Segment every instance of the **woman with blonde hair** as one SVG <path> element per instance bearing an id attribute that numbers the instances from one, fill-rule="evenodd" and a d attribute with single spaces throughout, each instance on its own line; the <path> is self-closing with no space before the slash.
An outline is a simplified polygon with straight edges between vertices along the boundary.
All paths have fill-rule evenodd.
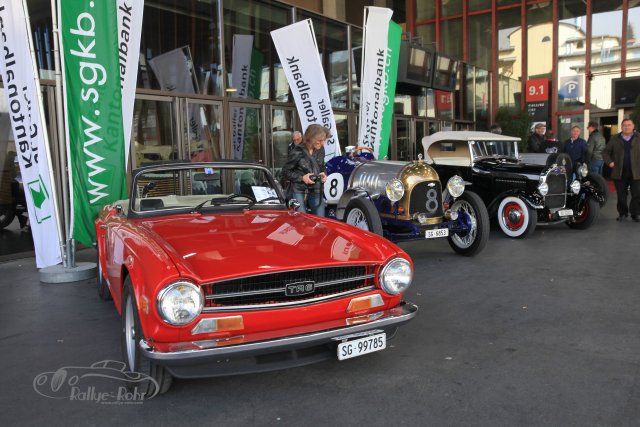
<path id="1" fill-rule="evenodd" d="M 325 209 L 322 191 L 326 178 L 324 158 L 325 154 L 324 144 L 330 133 L 326 127 L 316 124 L 312 124 L 305 131 L 302 142 L 294 147 L 288 156 L 287 161 L 283 168 L 283 173 L 288 179 L 292 188 L 292 198 L 297 199 L 301 205 L 297 211 L 304 212 L 308 211 L 316 215 L 324 216 Z"/>

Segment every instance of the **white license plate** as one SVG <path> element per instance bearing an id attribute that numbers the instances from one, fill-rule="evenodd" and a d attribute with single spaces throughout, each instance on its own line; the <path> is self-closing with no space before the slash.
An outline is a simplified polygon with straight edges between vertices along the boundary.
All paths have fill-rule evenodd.
<path id="1" fill-rule="evenodd" d="M 382 333 L 372 335 L 338 344 L 337 353 L 339 360 L 343 360 L 382 350 L 386 348 L 386 333 Z"/>
<path id="2" fill-rule="evenodd" d="M 572 216 L 573 214 L 573 210 L 571 209 L 562 209 L 557 212 L 558 216 L 561 217 Z"/>
<path id="3" fill-rule="evenodd" d="M 449 229 L 447 228 L 444 228 L 440 229 L 436 229 L 426 230 L 425 234 L 425 238 L 428 239 L 445 237 L 449 236 Z"/>

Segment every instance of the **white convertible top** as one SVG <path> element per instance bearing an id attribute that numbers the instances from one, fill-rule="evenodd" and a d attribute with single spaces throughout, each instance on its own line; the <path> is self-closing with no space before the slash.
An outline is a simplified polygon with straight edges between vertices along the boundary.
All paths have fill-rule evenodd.
<path id="1" fill-rule="evenodd" d="M 422 143 L 425 150 L 433 143 L 446 140 L 457 141 L 487 140 L 500 141 L 508 141 L 519 140 L 521 138 L 487 132 L 477 131 L 440 131 L 422 138 Z"/>
<path id="2" fill-rule="evenodd" d="M 425 161 L 431 163 L 469 167 L 472 161 L 472 155 L 469 144 L 470 141 L 507 141 L 512 142 L 521 140 L 521 138 L 487 132 L 475 131 L 441 131 L 428 136 L 423 137 L 422 142 L 425 155 Z M 451 150 L 442 149 L 439 145 L 431 146 L 442 141 L 454 143 L 455 148 Z"/>

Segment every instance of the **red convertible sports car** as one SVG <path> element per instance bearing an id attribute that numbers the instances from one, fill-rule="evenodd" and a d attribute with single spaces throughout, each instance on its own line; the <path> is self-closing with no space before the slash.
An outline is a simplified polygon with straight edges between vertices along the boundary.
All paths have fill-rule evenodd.
<path id="1" fill-rule="evenodd" d="M 345 359 L 384 349 L 398 327 L 415 316 L 418 307 L 401 299 L 413 279 L 413 265 L 408 255 L 392 243 L 376 235 L 330 219 L 295 212 L 297 201 L 286 205 L 280 188 L 267 168 L 258 164 L 234 161 L 220 161 L 207 163 L 174 163 L 149 166 L 133 171 L 131 198 L 104 207 L 96 222 L 99 273 L 98 292 L 103 299 L 113 299 L 122 319 L 123 356 L 129 370 L 146 375 L 149 379 L 136 390 L 149 396 L 164 392 L 169 388 L 172 377 L 187 378 L 257 372 L 307 364 L 331 358 Z"/>

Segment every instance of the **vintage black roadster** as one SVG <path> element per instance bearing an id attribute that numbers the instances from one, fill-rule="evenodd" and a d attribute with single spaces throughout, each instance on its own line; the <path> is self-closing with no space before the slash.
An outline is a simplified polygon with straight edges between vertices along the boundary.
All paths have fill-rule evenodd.
<path id="1" fill-rule="evenodd" d="M 486 205 L 490 216 L 495 217 L 505 235 L 515 238 L 523 238 L 532 233 L 537 224 L 549 224 L 563 222 L 573 229 L 588 229 L 597 219 L 601 208 L 607 200 L 607 183 L 599 174 L 589 174 L 586 165 L 572 165 L 567 154 L 549 154 L 543 164 L 535 164 L 522 161 L 518 151 L 519 138 L 484 132 L 460 131 L 438 132 L 425 137 L 422 141 L 426 161 L 431 164 L 444 180 L 457 175 L 469 184 L 469 188 L 479 195 Z"/>
<path id="2" fill-rule="evenodd" d="M 488 213 L 480 197 L 466 189 L 464 180 L 460 176 L 452 175 L 443 182 L 434 168 L 422 160 L 410 162 L 388 161 L 376 161 L 366 148 L 360 148 L 351 150 L 348 155 L 335 157 L 326 164 L 328 178 L 324 185 L 324 195 L 327 201 L 327 215 L 360 228 L 383 236 L 394 242 L 422 239 L 447 238 L 451 247 L 457 254 L 471 256 L 480 252 L 486 245 L 490 229 Z"/>

